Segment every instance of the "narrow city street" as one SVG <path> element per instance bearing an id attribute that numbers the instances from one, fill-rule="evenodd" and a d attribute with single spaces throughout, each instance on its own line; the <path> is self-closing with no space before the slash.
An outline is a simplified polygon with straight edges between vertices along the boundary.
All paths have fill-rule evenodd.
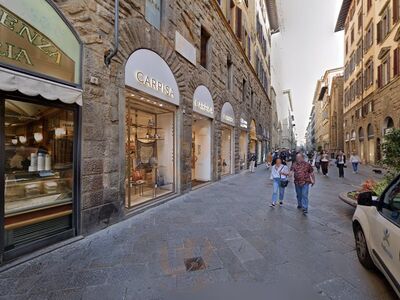
<path id="1" fill-rule="evenodd" d="M 357 260 L 351 226 L 353 208 L 338 200 L 337 194 L 341 191 L 353 189 L 370 173 L 363 168 L 360 175 L 346 174 L 346 179 L 338 179 L 336 167 L 332 167 L 328 178 L 317 175 L 317 184 L 311 191 L 311 202 L 309 215 L 305 216 L 296 209 L 295 197 L 292 183 L 288 187 L 286 201 L 283 207 L 269 208 L 271 185 L 268 171 L 261 165 L 254 174 L 246 173 L 228 178 L 175 199 L 167 203 L 126 220 L 74 243 L 0 273 L 0 285 L 1 299 L 164 299 L 178 292 L 201 294 L 211 288 L 226 286 L 228 291 L 243 284 L 243 290 L 249 286 L 257 287 L 267 295 L 269 287 L 279 287 L 308 292 L 308 299 L 396 299 L 395 295 L 386 280 L 379 274 L 366 271 Z M 205 269 L 190 272 L 185 269 L 185 260 L 194 257 L 203 257 Z"/>

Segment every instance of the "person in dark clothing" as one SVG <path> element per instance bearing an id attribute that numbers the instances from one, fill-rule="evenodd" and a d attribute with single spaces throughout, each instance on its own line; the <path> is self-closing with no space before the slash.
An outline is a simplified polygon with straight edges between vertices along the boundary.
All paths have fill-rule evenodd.
<path id="1" fill-rule="evenodd" d="M 339 170 L 339 176 L 340 178 L 344 178 L 344 170 L 346 162 L 346 157 L 342 151 L 340 151 L 338 155 L 336 157 L 336 164 Z"/>

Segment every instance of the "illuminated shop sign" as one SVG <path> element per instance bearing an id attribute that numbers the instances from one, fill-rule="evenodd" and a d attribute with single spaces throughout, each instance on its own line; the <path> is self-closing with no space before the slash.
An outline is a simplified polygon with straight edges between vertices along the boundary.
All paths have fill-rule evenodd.
<path id="1" fill-rule="evenodd" d="M 41 74 L 45 76 L 73 83 L 79 83 L 80 45 L 71 31 L 54 9 L 50 7 L 46 1 L 35 1 L 36 7 L 30 7 L 32 3 L 24 6 L 24 1 L 11 1 L 6 3 L 7 8 L 1 4 L 5 0 L 0 0 L 0 64 Z M 59 31 L 65 35 L 65 42 L 60 38 L 59 34 L 55 33 L 54 28 L 59 28 Z"/>
<path id="2" fill-rule="evenodd" d="M 138 49 L 129 58 L 125 67 L 125 82 L 126 86 L 139 90 L 160 99 L 178 106 L 180 98 L 178 86 L 171 70 L 166 62 L 156 53 L 147 49 Z"/>
<path id="3" fill-rule="evenodd" d="M 144 74 L 140 71 L 139 71 L 137 72 L 136 73 L 136 78 L 138 82 L 158 92 L 162 93 L 168 97 L 172 98 L 173 99 L 174 98 L 174 94 L 172 89 L 167 85 L 162 82 L 161 82 L 156 79 L 151 77 Z"/>
<path id="4" fill-rule="evenodd" d="M 240 118 L 240 127 L 246 129 L 248 128 L 248 122 L 242 118 Z"/>
<path id="5" fill-rule="evenodd" d="M 201 85 L 196 88 L 193 98 L 193 111 L 211 118 L 214 118 L 214 106 L 211 94 L 207 88 L 207 87 Z"/>
<path id="6" fill-rule="evenodd" d="M 235 126 L 235 122 L 234 113 L 232 105 L 228 102 L 226 102 L 223 106 L 221 112 L 221 121 L 225 123 L 232 126 Z"/>

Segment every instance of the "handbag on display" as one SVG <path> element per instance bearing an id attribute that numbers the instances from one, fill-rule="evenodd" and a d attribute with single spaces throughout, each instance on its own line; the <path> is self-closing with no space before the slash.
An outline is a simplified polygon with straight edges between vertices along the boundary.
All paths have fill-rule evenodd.
<path id="1" fill-rule="evenodd" d="M 139 170 L 135 170 L 132 175 L 133 182 L 134 180 L 135 182 L 143 179 L 143 177 L 140 171 Z"/>

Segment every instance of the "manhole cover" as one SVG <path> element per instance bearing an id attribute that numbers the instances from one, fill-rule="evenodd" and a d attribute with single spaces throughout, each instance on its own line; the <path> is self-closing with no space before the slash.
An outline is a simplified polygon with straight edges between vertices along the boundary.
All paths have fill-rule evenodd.
<path id="1" fill-rule="evenodd" d="M 185 259 L 184 262 L 186 267 L 186 271 L 190 272 L 195 271 L 202 270 L 206 269 L 206 265 L 202 257 L 195 257 L 193 258 Z"/>

